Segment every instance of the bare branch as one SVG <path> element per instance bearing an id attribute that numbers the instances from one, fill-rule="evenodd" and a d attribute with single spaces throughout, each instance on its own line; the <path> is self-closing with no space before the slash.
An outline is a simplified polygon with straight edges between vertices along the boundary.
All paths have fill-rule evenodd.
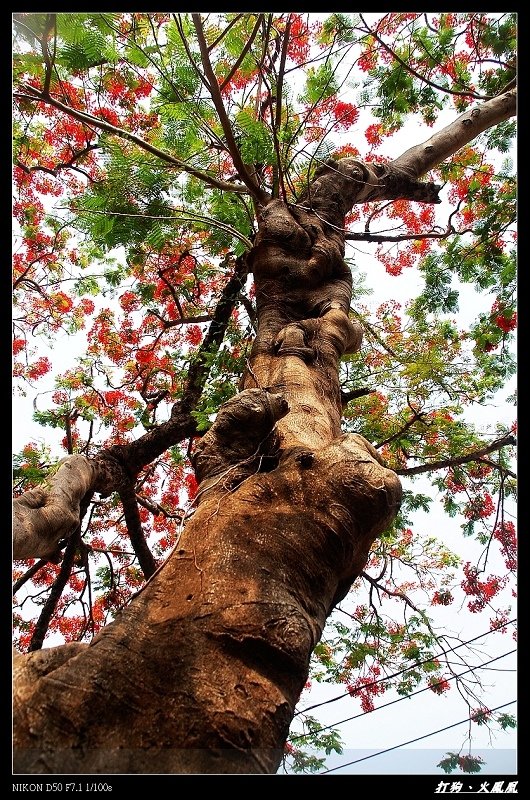
<path id="1" fill-rule="evenodd" d="M 359 397 L 364 396 L 371 393 L 375 393 L 376 389 L 372 389 L 365 387 L 347 392 L 341 392 L 341 402 L 343 406 L 347 405 L 350 401 Z"/>
<path id="2" fill-rule="evenodd" d="M 221 93 L 225 87 L 230 81 L 242 62 L 245 56 L 250 49 L 262 23 L 263 18 L 263 14 L 258 14 L 257 21 L 251 34 L 242 50 L 240 55 L 234 64 L 232 68 L 219 87 Z M 210 51 L 211 47 L 207 49 Z"/>
<path id="3" fill-rule="evenodd" d="M 413 241 L 420 241 L 426 239 L 435 239 L 440 240 L 445 239 L 455 234 L 460 235 L 469 231 L 469 228 L 464 231 L 456 231 L 452 227 L 441 233 L 434 232 L 419 234 L 402 234 L 393 236 L 384 234 L 374 234 L 367 232 L 360 233 L 350 232 L 345 234 L 344 240 L 372 242 L 390 242 Z"/>
<path id="4" fill-rule="evenodd" d="M 371 587 L 370 592 L 374 588 L 385 593 L 387 595 L 401 599 L 416 612 L 421 613 L 420 609 L 415 606 L 405 593 L 393 591 L 382 585 L 374 578 L 364 571 L 361 571 L 360 576 L 367 580 Z"/>
<path id="5" fill-rule="evenodd" d="M 133 484 L 129 483 L 121 487 L 119 494 L 122 504 L 129 537 L 141 568 L 147 580 L 155 571 L 157 566 L 153 556 L 146 542 L 141 522 Z"/>
<path id="6" fill-rule="evenodd" d="M 219 35 L 208 47 L 208 52 L 211 52 L 222 40 L 227 34 L 234 25 L 240 20 L 243 15 L 239 13 L 229 22 L 225 28 Z"/>
<path id="7" fill-rule="evenodd" d="M 266 205 L 270 199 L 270 195 L 262 190 L 248 171 L 241 157 L 222 98 L 217 80 L 210 61 L 207 44 L 205 38 L 202 24 L 199 13 L 192 13 L 192 17 L 197 35 L 204 70 L 212 100 L 216 109 L 226 140 L 230 154 L 239 177 L 247 187 L 250 193 L 259 205 Z"/>
<path id="8" fill-rule="evenodd" d="M 29 167 L 17 159 L 16 165 L 28 174 L 34 171 L 43 171 L 56 177 L 59 170 L 69 168 L 74 168 L 75 162 L 82 157 L 91 151 L 99 148 L 100 144 L 88 144 L 85 148 L 79 151 L 74 151 L 72 157 L 66 162 L 60 162 L 53 168 L 44 167 L 37 165 Z"/>
<path id="9" fill-rule="evenodd" d="M 465 463 L 482 460 L 483 456 L 495 451 L 497 451 L 506 446 L 516 446 L 516 438 L 510 434 L 507 434 L 489 445 L 462 456 L 456 457 L 451 457 L 438 461 L 436 461 L 416 467 L 395 470 L 396 474 L 401 475 L 414 475 L 433 471 Z"/>
<path id="10" fill-rule="evenodd" d="M 44 91 L 47 95 L 49 89 L 53 67 L 53 64 L 48 47 L 48 39 L 51 33 L 56 27 L 56 15 L 53 13 L 46 16 L 45 27 L 41 41 L 42 52 L 45 65 Z"/>
<path id="11" fill-rule="evenodd" d="M 379 448 L 389 443 L 398 439 L 410 428 L 417 422 L 421 422 L 425 424 L 423 417 L 425 416 L 424 413 L 415 411 L 413 409 L 413 415 L 411 419 L 407 421 L 401 429 L 397 432 L 391 436 L 374 446 L 377 448 Z"/>
<path id="12" fill-rule="evenodd" d="M 49 563 L 47 559 L 40 559 L 21 576 L 13 585 L 13 595 L 16 595 L 20 588 L 38 572 L 43 567 L 48 563 Z"/>
<path id="13" fill-rule="evenodd" d="M 80 535 L 80 527 L 78 526 L 75 533 L 70 539 L 67 545 L 59 573 L 52 586 L 48 596 L 40 614 L 29 645 L 29 651 L 37 650 L 41 648 L 51 620 L 64 589 L 70 577 L 77 549 L 79 545 Z"/>
<path id="14" fill-rule="evenodd" d="M 391 163 L 392 166 L 406 173 L 413 179 L 418 179 L 466 145 L 484 131 L 508 119 L 516 114 L 517 90 L 513 89 L 497 97 L 493 98 L 474 108 L 463 113 L 455 120 L 423 143 L 410 148 Z"/>

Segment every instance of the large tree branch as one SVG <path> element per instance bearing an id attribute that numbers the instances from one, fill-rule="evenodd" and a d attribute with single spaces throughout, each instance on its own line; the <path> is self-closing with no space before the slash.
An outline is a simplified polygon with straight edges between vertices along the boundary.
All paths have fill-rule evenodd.
<path id="1" fill-rule="evenodd" d="M 413 241 L 419 241 L 427 239 L 436 239 L 440 240 L 445 239 L 452 235 L 459 235 L 468 231 L 456 231 L 451 227 L 445 231 L 439 233 L 435 232 L 391 235 L 381 234 L 376 234 L 368 232 L 349 232 L 345 234 L 345 240 L 352 241 L 375 242 L 390 242 Z"/>
<path id="2" fill-rule="evenodd" d="M 51 57 L 48 47 L 48 40 L 52 31 L 56 29 L 56 13 L 48 14 L 47 15 L 45 23 L 45 27 L 41 41 L 42 54 L 45 65 L 44 92 L 48 93 L 49 89 L 54 62 L 54 58 Z M 55 51 L 56 41 L 54 41 L 54 57 L 55 55 Z"/>
<path id="3" fill-rule="evenodd" d="M 440 203 L 439 192 L 442 186 L 431 182 L 419 182 L 420 178 L 478 136 L 482 132 L 515 115 L 517 91 L 513 89 L 466 112 L 422 144 L 414 146 L 392 161 L 385 164 L 368 163 L 349 157 L 335 161 L 331 159 L 317 169 L 314 180 L 309 189 L 300 196 L 298 206 L 306 199 L 312 209 L 326 216 L 326 205 L 319 202 L 320 195 L 329 204 L 330 196 L 329 189 L 323 185 L 330 181 L 338 182 L 343 175 L 349 177 L 352 186 L 347 190 L 339 190 L 341 202 L 349 204 L 349 209 L 355 203 L 383 200 L 405 199 L 428 203 Z"/>
<path id="4" fill-rule="evenodd" d="M 130 475 L 135 477 L 140 470 L 172 446 L 196 433 L 196 421 L 191 415 L 201 395 L 203 386 L 210 369 L 209 358 L 213 349 L 218 348 L 223 339 L 230 317 L 248 273 L 248 269 L 244 260 L 240 257 L 236 262 L 234 273 L 224 288 L 220 299 L 216 307 L 208 331 L 189 368 L 181 399 L 173 406 L 169 420 L 157 426 L 132 443 L 114 446 L 105 452 L 120 464 L 126 466 Z"/>
<path id="5" fill-rule="evenodd" d="M 454 121 L 423 143 L 410 148 L 391 163 L 392 167 L 401 170 L 411 178 L 417 180 L 462 148 L 484 131 L 515 115 L 517 110 L 517 90 L 513 89 L 499 96 L 493 98 L 463 113 Z"/>
<path id="6" fill-rule="evenodd" d="M 413 412 L 413 416 L 402 426 L 400 430 L 395 433 L 384 440 L 374 445 L 376 448 L 380 448 L 389 443 L 398 439 L 417 422 L 421 422 L 424 424 L 429 424 L 424 422 L 425 413 L 416 410 L 408 403 Z"/>
<path id="7" fill-rule="evenodd" d="M 221 93 L 225 87 L 226 87 L 241 64 L 245 56 L 250 49 L 262 23 L 264 15 L 262 14 L 258 14 L 256 23 L 250 36 L 233 66 L 219 87 Z M 208 52 L 213 48 L 209 47 Z"/>
<path id="8" fill-rule="evenodd" d="M 280 186 L 282 187 L 285 199 L 285 191 L 284 186 L 282 161 L 278 136 L 281 127 L 282 113 L 283 112 L 282 103 L 283 84 L 285 76 L 285 70 L 290 37 L 291 23 L 291 17 L 289 16 L 285 29 L 282 43 L 280 61 L 276 85 L 275 106 L 275 113 L 271 110 L 271 125 L 275 151 L 277 158 L 277 164 L 273 166 L 273 196 L 277 198 Z"/>
<path id="9" fill-rule="evenodd" d="M 482 132 L 516 114 L 516 90 L 514 89 L 463 114 L 425 142 L 406 151 L 395 160 L 385 163 L 364 162 L 348 156 L 339 160 L 329 159 L 318 168 L 310 185 L 300 195 L 297 206 L 318 214 L 322 219 L 329 221 L 330 207 L 334 205 L 344 214 L 355 204 L 383 200 L 403 199 L 426 203 L 441 203 L 439 192 L 443 186 L 430 182 L 420 182 L 420 178 L 475 138 Z"/>
<path id="10" fill-rule="evenodd" d="M 123 508 L 128 532 L 131 543 L 138 559 L 138 561 L 146 579 L 147 579 L 156 571 L 156 562 L 146 542 L 139 513 L 134 486 L 130 483 L 125 485 L 120 489 L 119 494 Z"/>
<path id="11" fill-rule="evenodd" d="M 208 47 L 208 52 L 213 51 L 220 43 L 225 37 L 234 25 L 240 20 L 243 15 L 242 13 L 238 13 L 234 17 L 221 32 L 217 37 Z M 172 16 L 175 18 L 175 15 Z"/>
<path id="12" fill-rule="evenodd" d="M 48 559 L 56 554 L 60 541 L 70 536 L 80 522 L 82 500 L 93 488 L 97 470 L 93 462 L 80 455 L 72 455 L 62 460 L 56 473 L 43 484 L 28 491 L 13 500 L 13 559 L 23 559 L 39 557 Z"/>
<path id="13" fill-rule="evenodd" d="M 407 595 L 402 592 L 397 591 L 393 591 L 381 584 L 378 579 L 372 577 L 364 570 L 359 574 L 363 578 L 371 585 L 370 593 L 374 587 L 378 592 L 381 591 L 389 596 L 398 598 L 402 600 L 415 611 L 419 613 L 420 609 L 415 605 L 414 605 Z"/>
<path id="14" fill-rule="evenodd" d="M 43 558 L 47 560 L 56 556 L 60 542 L 69 537 L 79 524 L 82 514 L 82 505 L 85 498 L 95 491 L 106 497 L 114 491 L 125 492 L 145 465 L 150 463 L 169 448 L 196 433 L 196 422 L 191 413 L 199 400 L 209 369 L 208 354 L 221 343 L 233 309 L 248 273 L 246 262 L 239 258 L 232 276 L 226 285 L 214 312 L 208 331 L 189 370 L 181 399 L 173 406 L 169 420 L 155 427 L 133 442 L 123 445 L 116 445 L 101 451 L 93 460 L 77 454 L 60 461 L 59 469 L 43 485 L 30 490 L 14 500 L 13 559 Z M 149 572 L 152 566 L 146 556 L 141 567 Z M 129 514 L 132 530 L 138 531 L 133 517 Z M 142 550 L 141 541 L 139 536 L 136 544 Z M 132 507 L 128 504 L 126 512 Z"/>
<path id="15" fill-rule="evenodd" d="M 13 596 L 15 596 L 22 586 L 29 580 L 44 566 L 48 563 L 48 559 L 39 559 L 30 567 L 25 571 L 23 575 L 18 578 L 13 585 L 12 592 Z"/>
<path id="16" fill-rule="evenodd" d="M 61 169 L 76 169 L 86 175 L 87 173 L 76 167 L 76 161 L 86 155 L 93 150 L 97 149 L 101 146 L 98 144 L 92 144 L 88 143 L 86 147 L 79 151 L 74 151 L 72 157 L 67 161 L 58 162 L 53 168 L 45 167 L 38 165 L 29 167 L 17 158 L 16 165 L 25 172 L 29 174 L 34 171 L 43 171 L 56 177 L 58 173 Z M 94 179 L 90 178 L 91 182 Z"/>
<path id="17" fill-rule="evenodd" d="M 73 567 L 79 541 L 79 526 L 76 531 L 76 536 L 71 537 L 67 545 L 59 573 L 54 582 L 37 621 L 31 640 L 29 651 L 39 650 L 42 646 L 51 620 L 63 592 L 70 578 Z"/>
<path id="18" fill-rule="evenodd" d="M 461 464 L 482 460 L 485 455 L 499 450 L 503 447 L 516 445 L 516 438 L 510 434 L 508 434 L 484 447 L 462 456 L 454 457 L 431 462 L 417 467 L 400 469 L 395 470 L 396 474 L 410 476 L 434 471 L 440 469 L 446 468 Z"/>
<path id="19" fill-rule="evenodd" d="M 312 182 L 300 195 L 297 206 L 315 212 L 324 220 L 329 221 L 330 204 L 336 207 L 342 217 L 351 210 L 354 204 L 385 200 L 404 199 L 427 203 L 440 203 L 439 192 L 442 186 L 431 182 L 420 182 L 393 162 L 382 163 L 364 162 L 356 158 L 346 157 L 339 160 L 329 159 L 317 168 Z"/>

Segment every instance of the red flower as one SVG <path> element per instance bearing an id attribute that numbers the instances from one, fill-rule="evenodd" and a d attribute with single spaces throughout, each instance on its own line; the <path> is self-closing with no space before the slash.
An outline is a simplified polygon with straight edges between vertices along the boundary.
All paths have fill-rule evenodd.
<path id="1" fill-rule="evenodd" d="M 453 602 L 453 595 L 448 590 L 444 590 L 439 592 L 435 592 L 432 601 L 432 605 L 438 604 L 446 606 Z"/>
<path id="2" fill-rule="evenodd" d="M 198 484 L 195 477 L 191 472 L 185 476 L 184 480 L 184 484 L 189 497 L 189 499 L 193 499 L 197 492 L 198 488 Z"/>
<path id="3" fill-rule="evenodd" d="M 488 709 L 484 707 L 480 707 L 480 708 L 473 710 L 470 715 L 470 719 L 479 725 L 485 724 L 491 715 L 492 712 Z"/>
<path id="4" fill-rule="evenodd" d="M 365 137 L 367 141 L 370 145 L 375 146 L 380 145 L 382 140 L 381 131 L 381 124 L 373 124 L 368 126 L 365 132 Z"/>
<path id="5" fill-rule="evenodd" d="M 73 306 L 73 303 L 70 297 L 68 297 L 65 293 L 61 292 L 57 292 L 55 295 L 51 295 L 50 299 L 57 311 L 65 313 L 71 310 Z"/>
<path id="6" fill-rule="evenodd" d="M 152 351 L 145 350 L 139 349 L 136 354 L 136 359 L 138 363 L 143 364 L 148 364 L 153 361 L 154 355 Z"/>
<path id="7" fill-rule="evenodd" d="M 497 526 L 493 533 L 494 538 L 500 543 L 502 553 L 505 559 L 506 567 L 514 571 L 517 567 L 517 538 L 514 524 L 510 521 L 506 521 Z"/>
<path id="8" fill-rule="evenodd" d="M 516 328 L 517 324 L 517 314 L 515 311 L 512 315 L 507 317 L 503 314 L 499 315 L 495 318 L 495 323 L 503 332 L 507 333 Z"/>
<path id="9" fill-rule="evenodd" d="M 193 345 L 198 345 L 202 340 L 202 331 L 199 325 L 194 324 L 189 326 L 186 333 L 186 341 Z"/>
<path id="10" fill-rule="evenodd" d="M 43 376 L 50 371 L 52 366 L 48 358 L 44 357 L 40 357 L 34 364 L 29 367 L 27 375 L 31 379 L 36 379 Z"/>
<path id="11" fill-rule="evenodd" d="M 104 119 L 104 120 L 116 127 L 120 127 L 120 121 L 118 116 L 114 110 L 106 108 L 101 108 L 94 110 L 93 115 Z"/>
<path id="12" fill-rule="evenodd" d="M 449 690 L 450 689 L 450 685 L 447 679 L 440 679 L 433 677 L 429 679 L 429 688 L 435 693 L 440 695 Z"/>
<path id="13" fill-rule="evenodd" d="M 363 52 L 359 58 L 357 63 L 361 71 L 367 72 L 375 67 L 376 63 L 376 53 L 372 50 L 368 50 Z"/>
<path id="14" fill-rule="evenodd" d="M 24 348 L 25 344 L 25 340 L 22 338 L 18 338 L 14 339 L 12 344 L 13 350 L 13 354 L 16 355 Z"/>
<path id="15" fill-rule="evenodd" d="M 354 125 L 358 118 L 359 112 L 357 108 L 351 104 L 339 101 L 336 104 L 333 112 L 338 123 L 345 129 Z"/>
<path id="16" fill-rule="evenodd" d="M 95 305 L 93 301 L 87 298 L 83 298 L 80 302 L 82 309 L 85 314 L 92 314 L 95 308 Z"/>

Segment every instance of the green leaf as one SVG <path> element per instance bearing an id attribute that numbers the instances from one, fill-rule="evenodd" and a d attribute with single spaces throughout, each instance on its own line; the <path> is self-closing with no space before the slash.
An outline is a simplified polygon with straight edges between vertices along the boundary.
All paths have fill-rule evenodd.
<path id="1" fill-rule="evenodd" d="M 337 80 L 331 63 L 327 62 L 316 67 L 310 67 L 307 69 L 306 82 L 304 91 L 300 98 L 303 101 L 313 104 L 332 96 L 337 93 L 338 87 Z"/>
<path id="2" fill-rule="evenodd" d="M 496 720 L 500 725 L 503 730 L 507 730 L 509 728 L 517 728 L 517 722 L 516 718 L 512 715 L 506 714 L 501 714 L 497 716 Z"/>
<path id="3" fill-rule="evenodd" d="M 268 127 L 261 121 L 256 119 L 253 111 L 249 109 L 242 109 L 235 117 L 237 125 L 241 131 L 242 134 L 239 145 L 242 158 L 245 163 L 253 164 L 256 163 L 271 164 L 275 162 L 275 153 L 272 138 Z"/>

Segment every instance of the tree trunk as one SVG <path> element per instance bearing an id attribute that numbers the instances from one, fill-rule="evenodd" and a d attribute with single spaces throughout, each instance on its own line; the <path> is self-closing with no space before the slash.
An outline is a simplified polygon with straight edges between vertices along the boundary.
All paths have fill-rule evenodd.
<path id="1" fill-rule="evenodd" d="M 396 475 L 385 468 L 373 447 L 359 435 L 342 435 L 338 363 L 342 354 L 359 348 L 363 332 L 348 316 L 351 296 L 351 275 L 344 261 L 343 219 L 362 187 L 358 163 L 345 159 L 322 168 L 311 187 L 310 210 L 273 200 L 262 209 L 259 230 L 249 261 L 255 279 L 259 330 L 240 393 L 224 406 L 192 455 L 199 483 L 197 508 L 171 555 L 120 615 L 88 644 L 72 644 L 15 656 L 14 744 L 16 773 L 274 773 L 278 768 L 295 707 L 307 677 L 310 657 L 331 610 L 344 596 L 365 565 L 371 544 L 393 519 L 400 505 L 401 487 Z M 79 489 L 80 498 L 88 492 L 86 480 Z"/>

